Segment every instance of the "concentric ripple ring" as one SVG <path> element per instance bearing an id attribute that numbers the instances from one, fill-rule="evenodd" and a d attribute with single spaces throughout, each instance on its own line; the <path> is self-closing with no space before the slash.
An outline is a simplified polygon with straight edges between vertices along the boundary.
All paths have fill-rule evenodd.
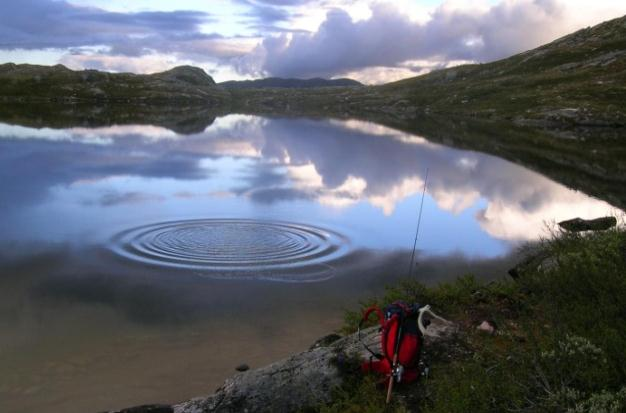
<path id="1" fill-rule="evenodd" d="M 287 222 L 241 219 L 197 219 L 156 223 L 126 230 L 114 236 L 110 248 L 117 254 L 127 259 L 147 264 L 199 271 L 204 275 L 221 278 L 260 278 L 287 281 L 314 281 L 330 278 L 332 274 L 332 262 L 348 253 L 350 241 L 345 236 L 337 232 L 314 226 Z"/>

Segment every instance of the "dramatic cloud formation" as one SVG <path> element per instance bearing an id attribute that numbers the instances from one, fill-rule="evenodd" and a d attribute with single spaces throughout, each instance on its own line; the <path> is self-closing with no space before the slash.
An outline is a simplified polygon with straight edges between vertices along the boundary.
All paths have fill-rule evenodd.
<path id="1" fill-rule="evenodd" d="M 374 66 L 396 66 L 411 60 L 430 59 L 441 61 L 459 60 L 470 61 L 489 61 L 531 48 L 555 38 L 560 31 L 563 9 L 553 0 L 538 1 L 523 1 L 512 3 L 502 3 L 485 12 L 459 11 L 442 6 L 434 12 L 430 21 L 421 25 L 414 22 L 398 9 L 380 4 L 373 7 L 371 19 L 354 22 L 348 13 L 339 9 L 330 11 L 317 33 L 266 38 L 261 45 L 262 53 L 255 52 L 263 57 L 259 71 L 285 77 L 330 76 L 356 69 L 362 69 Z"/>
<path id="2" fill-rule="evenodd" d="M 514 0 L 457 2 L 449 0 L 424 4 L 403 0 L 218 0 L 209 3 L 181 2 L 183 6 L 194 10 L 163 10 L 161 2 L 153 2 L 149 11 L 126 3 L 121 10 L 117 1 L 91 0 L 25 0 L 6 4 L 0 17 L 0 61 L 41 62 L 43 52 L 48 53 L 44 60 L 50 64 L 61 62 L 73 68 L 93 68 L 118 71 L 155 72 L 180 64 L 193 64 L 203 67 L 220 80 L 241 77 L 280 76 L 284 77 L 347 76 L 374 83 L 397 79 L 460 63 L 490 61 L 532 48 L 582 27 L 626 13 L 626 3 L 614 0 L 601 0 L 591 3 L 580 0 Z"/>
<path id="3" fill-rule="evenodd" d="M 66 49 L 59 61 L 73 68 L 90 68 L 119 71 L 153 72 L 167 69 L 182 63 L 206 62 L 227 59 L 247 53 L 254 44 L 237 37 L 228 38 L 216 33 L 208 33 L 202 30 L 202 26 L 216 22 L 209 12 L 199 11 L 141 12 L 131 13 L 110 12 L 99 8 L 78 6 L 64 1 L 38 0 L 27 0 L 6 4 L 0 17 L 0 50 L 18 50 L 23 51 L 47 49 Z"/>

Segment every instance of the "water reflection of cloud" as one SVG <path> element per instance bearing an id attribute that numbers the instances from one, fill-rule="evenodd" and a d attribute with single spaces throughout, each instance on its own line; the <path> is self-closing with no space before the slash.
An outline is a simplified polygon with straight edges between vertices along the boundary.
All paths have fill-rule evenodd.
<path id="1" fill-rule="evenodd" d="M 75 127 L 67 129 L 35 128 L 0 123 L 0 139 L 36 139 L 57 142 L 63 141 L 93 145 L 108 145 L 113 143 L 116 137 L 125 137 L 132 136 L 151 141 L 156 141 L 166 139 L 177 139 L 181 136 L 170 130 L 162 127 L 147 125 L 115 125 L 104 127 L 91 128 L 83 127 Z"/>
<path id="2" fill-rule="evenodd" d="M 394 139 L 405 143 L 437 146 L 437 144 L 430 143 L 428 140 L 420 136 L 414 135 L 407 133 L 381 125 L 375 123 L 352 119 L 348 120 L 340 121 L 335 120 L 331 120 L 330 123 L 338 126 L 347 129 L 360 133 Z"/>
<path id="3" fill-rule="evenodd" d="M 89 139 L 98 138 L 109 138 L 135 136 L 150 141 L 156 141 L 166 139 L 177 139 L 181 136 L 170 130 L 162 127 L 148 125 L 114 125 L 109 127 L 89 128 L 84 128 L 76 127 L 64 131 L 70 135 L 88 143 Z"/>
<path id="4" fill-rule="evenodd" d="M 533 208 L 525 208 L 523 200 L 517 202 L 513 199 L 505 200 L 499 199 L 491 200 L 486 208 L 480 211 L 476 218 L 484 230 L 496 238 L 512 240 L 530 240 L 535 239 L 544 234 L 547 225 L 574 217 L 592 218 L 613 214 L 616 210 L 604 202 L 592 199 L 580 194 L 555 185 L 552 189 L 552 199 Z"/>
<path id="5" fill-rule="evenodd" d="M 83 143 L 93 145 L 107 145 L 113 143 L 113 140 L 106 136 L 91 133 L 87 134 L 74 134 L 67 130 L 54 129 L 48 128 L 42 128 L 38 129 L 25 127 L 17 125 L 11 125 L 0 123 L 0 139 L 31 140 L 35 139 L 56 142 L 66 142 Z"/>
<path id="6" fill-rule="evenodd" d="M 100 206 L 113 206 L 123 204 L 137 204 L 158 201 L 163 201 L 164 197 L 154 194 L 138 192 L 127 192 L 121 193 L 113 191 L 103 194 L 97 202 Z"/>
<path id="7" fill-rule="evenodd" d="M 208 160 L 230 157 L 237 170 L 231 173 L 232 187 L 207 190 L 246 196 L 252 202 L 268 204 L 298 200 L 313 200 L 323 205 L 344 209 L 363 201 L 392 216 L 399 203 L 422 192 L 426 168 L 430 168 L 428 192 L 440 209 L 456 215 L 480 205 L 481 209 L 476 218 L 483 230 L 500 239 L 513 240 L 534 238 L 542 231 L 545 221 L 601 215 L 610 210 L 609 205 L 568 189 L 524 168 L 488 155 L 448 148 L 429 142 L 423 138 L 367 122 L 351 121 L 263 118 L 241 115 L 231 115 L 218 119 L 202 133 L 180 137 L 162 128 L 147 126 L 132 126 L 91 129 L 77 128 L 59 131 L 0 125 L 0 174 L 3 184 L 0 206 L 8 207 L 37 202 L 53 187 L 103 179 L 113 176 L 130 176 L 173 179 L 181 181 L 207 179 L 210 175 L 223 180 L 223 170 L 210 168 Z M 164 194 L 149 196 L 134 190 L 103 197 L 99 203 L 108 205 L 155 200 Z M 169 195 L 179 199 L 206 196 L 207 192 L 178 192 Z"/>
<path id="8" fill-rule="evenodd" d="M 113 144 L 103 146 L 99 145 L 61 141 L 53 142 L 37 138 L 20 141 L 0 139 L 0 180 L 2 184 L 2 191 L 0 195 L 0 208 L 9 208 L 39 202 L 47 197 L 51 188 L 60 185 L 70 185 L 81 182 L 86 182 L 118 176 L 162 177 L 189 180 L 206 178 L 210 171 L 200 165 L 200 161 L 206 156 L 192 151 L 178 151 L 155 147 L 137 149 L 137 143 L 131 139 L 115 139 Z"/>
<path id="9" fill-rule="evenodd" d="M 318 122 L 306 120 L 285 120 L 275 119 L 263 124 L 259 133 L 266 137 L 262 151 L 264 158 L 280 159 L 281 154 L 289 154 L 288 158 L 283 157 L 290 182 L 264 191 L 263 202 L 270 202 L 272 193 L 276 195 L 276 202 L 295 197 L 316 199 L 326 205 L 345 208 L 362 200 L 380 209 L 387 215 L 391 215 L 400 202 L 423 191 L 425 169 L 430 167 L 429 194 L 441 209 L 457 215 L 483 202 L 487 205 L 476 218 L 484 230 L 496 238 L 508 240 L 521 240 L 534 239 L 544 232 L 546 221 L 566 219 L 574 216 L 591 217 L 605 214 L 611 211 L 610 205 L 564 187 L 534 172 L 493 156 L 447 148 L 429 142 L 425 139 L 364 122 Z M 286 185 L 296 191 L 288 192 Z"/>
<path id="10" fill-rule="evenodd" d="M 424 181 L 419 177 L 411 177 L 404 179 L 396 185 L 392 186 L 386 193 L 380 194 L 370 195 L 369 199 L 372 204 L 373 205 L 381 208 L 386 215 L 391 215 L 399 202 L 418 192 L 424 186 Z"/>
<path id="11" fill-rule="evenodd" d="M 307 191 L 301 191 L 296 189 L 286 188 L 282 188 L 272 188 L 258 189 L 247 193 L 248 197 L 253 201 L 264 204 L 270 204 L 283 201 L 290 201 L 306 199 L 311 199 L 311 193 Z"/>

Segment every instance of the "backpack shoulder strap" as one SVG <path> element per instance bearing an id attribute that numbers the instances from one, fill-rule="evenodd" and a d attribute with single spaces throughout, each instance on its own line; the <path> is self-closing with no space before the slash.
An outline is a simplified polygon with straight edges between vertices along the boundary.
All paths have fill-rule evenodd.
<path id="1" fill-rule="evenodd" d="M 384 326 L 385 320 L 382 311 L 377 305 L 373 305 L 366 309 L 360 322 L 358 328 L 358 340 L 363 344 L 365 348 L 371 355 L 379 360 L 383 359 L 383 356 L 380 354 L 375 352 L 369 348 L 366 343 L 362 341 L 361 332 L 362 327 L 364 323 L 368 320 L 369 316 L 374 312 L 377 314 L 381 330 Z"/>
<path id="2" fill-rule="evenodd" d="M 371 305 L 373 306 L 368 307 L 365 311 L 362 318 L 361 323 L 363 323 L 368 320 L 368 319 L 371 314 L 371 313 L 376 312 L 381 328 L 384 324 L 384 318 L 382 310 L 377 306 L 375 305 Z"/>

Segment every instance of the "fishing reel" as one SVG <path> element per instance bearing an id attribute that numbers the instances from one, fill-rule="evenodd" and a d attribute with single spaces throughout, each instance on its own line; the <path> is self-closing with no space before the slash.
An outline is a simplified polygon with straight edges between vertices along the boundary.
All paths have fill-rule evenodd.
<path id="1" fill-rule="evenodd" d="M 388 320 L 396 316 L 400 319 L 411 318 L 417 316 L 420 308 L 420 305 L 416 303 L 410 304 L 403 301 L 397 301 L 393 303 L 384 307 L 384 319 Z"/>
<path id="2" fill-rule="evenodd" d="M 402 377 L 404 373 L 404 367 L 400 364 L 398 362 L 398 364 L 392 367 L 391 375 L 390 379 L 396 381 L 394 382 L 400 383 L 402 379 Z"/>

